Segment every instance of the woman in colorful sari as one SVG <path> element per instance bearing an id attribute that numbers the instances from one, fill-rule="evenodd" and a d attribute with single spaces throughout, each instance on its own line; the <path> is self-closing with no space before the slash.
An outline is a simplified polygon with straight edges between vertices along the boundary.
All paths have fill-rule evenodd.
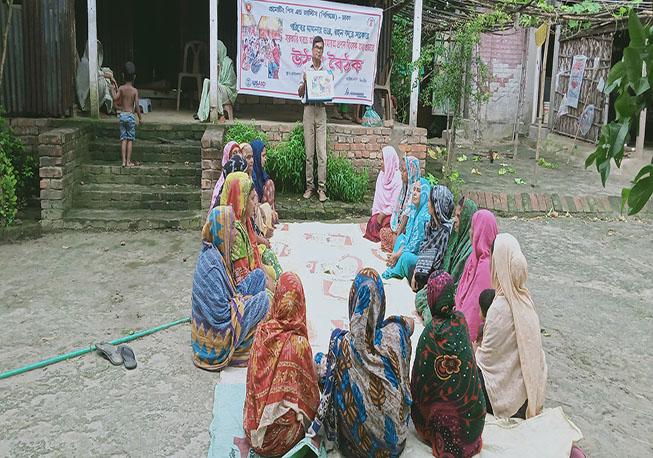
<path id="1" fill-rule="evenodd" d="M 418 434 L 432 445 L 433 455 L 437 457 L 468 458 L 480 452 L 482 444 L 481 435 L 483 430 L 486 411 L 485 401 L 464 316 L 460 312 L 454 311 L 454 282 L 449 273 L 439 270 L 431 274 L 427 283 L 428 304 L 433 318 L 431 323 L 426 326 L 419 339 L 411 377 L 412 419 Z"/>
<path id="2" fill-rule="evenodd" d="M 219 195 L 221 190 L 224 183 L 225 177 L 229 172 L 225 173 L 225 167 L 227 163 L 232 157 L 240 154 L 240 147 L 238 143 L 234 141 L 230 141 L 225 146 L 223 150 L 222 161 L 222 167 L 223 171 L 218 179 L 214 188 L 210 208 L 212 209 L 219 200 Z"/>
<path id="3" fill-rule="evenodd" d="M 479 296 L 483 290 L 492 288 L 490 271 L 491 247 L 498 233 L 496 218 L 489 210 L 478 210 L 473 217 L 469 237 L 472 241 L 472 253 L 468 259 L 456 293 L 456 309 L 464 314 L 468 325 L 472 342 L 476 341 L 481 320 L 479 314 Z"/>
<path id="4" fill-rule="evenodd" d="M 324 380 L 323 394 L 316 418 L 309 432 L 309 436 L 319 434 L 336 443 L 344 456 L 352 457 L 399 456 L 404 450 L 407 434 L 407 426 L 411 403 L 409 379 L 409 367 L 411 355 L 410 336 L 414 329 L 414 322 L 411 318 L 394 316 L 384 320 L 385 310 L 385 295 L 381 278 L 375 270 L 366 267 L 358 273 L 350 290 L 349 303 L 350 331 L 336 329 L 332 334 L 324 373 L 317 374 Z M 315 361 L 322 360 L 324 355 L 318 354 Z"/>
<path id="5" fill-rule="evenodd" d="M 476 358 L 486 395 L 487 411 L 501 418 L 517 417 L 530 418 L 538 414 L 543 408 L 547 378 L 547 367 L 542 344 L 539 319 L 532 299 L 526 284 L 528 275 L 526 260 L 515 237 L 509 234 L 498 234 L 494 242 L 491 264 L 492 286 L 495 290 L 495 298 L 487 313 L 481 346 L 476 351 Z"/>
<path id="6" fill-rule="evenodd" d="M 222 41 L 218 40 L 217 50 L 218 52 L 218 102 L 217 107 L 219 115 L 219 122 L 224 123 L 226 120 L 224 113 L 226 110 L 230 120 L 234 120 L 233 107 L 237 95 L 236 86 L 236 76 L 234 64 L 232 59 L 228 57 L 226 47 Z M 201 97 L 197 115 L 200 121 L 204 122 L 209 119 L 210 111 L 210 79 L 204 79 Z"/>
<path id="7" fill-rule="evenodd" d="M 278 223 L 278 217 L 275 206 L 275 185 L 273 181 L 264 169 L 266 160 L 266 147 L 262 140 L 256 139 L 251 144 L 253 152 L 253 160 L 252 177 L 260 204 L 269 204 L 272 214 L 272 224 Z"/>
<path id="8" fill-rule="evenodd" d="M 265 290 L 265 274 L 259 269 L 255 269 L 236 286 L 233 277 L 233 267 L 230 258 L 236 232 L 234 226 L 234 215 L 231 207 L 216 207 L 212 211 L 203 229 L 203 248 L 200 254 L 193 279 L 191 326 L 191 341 L 194 365 L 203 369 L 218 371 L 229 365 L 241 367 L 247 366 L 256 326 L 266 315 L 270 305 L 269 298 Z"/>
<path id="9" fill-rule="evenodd" d="M 243 428 L 254 451 L 263 456 L 276 456 L 285 454 L 302 439 L 313 420 L 320 401 L 317 378 L 306 326 L 306 308 L 304 291 L 299 277 L 295 273 L 285 272 L 279 279 L 268 319 L 259 325 L 256 331 L 247 377 L 247 392 L 243 417 Z"/>
<path id="10" fill-rule="evenodd" d="M 431 218 L 428 209 L 428 202 L 431 188 L 429 182 L 423 178 L 415 184 L 412 198 L 411 211 L 406 227 L 406 233 L 398 235 L 393 252 L 388 257 L 388 267 L 382 276 L 386 279 L 395 278 L 408 278 L 410 269 L 414 267 L 416 263 L 420 245 L 424 237 L 425 226 Z"/>
<path id="11" fill-rule="evenodd" d="M 247 163 L 243 157 L 239 154 L 234 154 L 225 164 L 222 171 L 221 178 L 223 181 L 217 195 L 216 204 L 220 202 L 222 193 L 224 189 L 224 182 L 229 175 L 234 172 L 246 172 L 247 168 Z"/>
<path id="12" fill-rule="evenodd" d="M 364 237 L 373 242 L 379 242 L 381 228 L 390 226 L 390 220 L 394 206 L 400 194 L 402 186 L 401 174 L 399 170 L 399 160 L 396 152 L 394 148 L 390 146 L 385 146 L 382 151 L 383 158 L 381 168 L 376 183 L 372 211 L 372 215 L 368 222 Z"/>
<path id="13" fill-rule="evenodd" d="M 252 181 L 245 172 L 233 172 L 227 176 L 221 198 L 221 205 L 230 205 L 233 209 L 236 220 L 235 226 L 238 233 L 235 240 L 231 258 L 234 264 L 234 273 L 236 282 L 239 282 L 253 270 L 257 268 L 262 268 L 266 274 L 268 289 L 274 291 L 274 283 L 281 274 L 281 268 L 276 257 L 270 248 L 258 247 L 251 218 L 254 214 L 256 203 L 256 195 Z"/>
<path id="14" fill-rule="evenodd" d="M 390 218 L 390 226 L 380 230 L 380 234 L 382 249 L 387 248 L 383 251 L 390 252 L 394 246 L 396 240 L 399 235 L 405 232 L 406 225 L 410 214 L 410 208 L 414 187 L 420 178 L 419 161 L 416 157 L 410 156 L 405 156 L 403 161 L 400 161 L 400 170 L 402 177 L 402 189 L 394 209 Z"/>
<path id="15" fill-rule="evenodd" d="M 447 187 L 440 185 L 436 185 L 431 190 L 429 201 L 429 211 L 431 218 L 425 229 L 424 239 L 421 243 L 416 264 L 409 277 L 412 290 L 416 292 L 425 286 L 429 276 L 434 271 L 440 269 L 443 262 L 453 224 L 452 217 L 454 206 L 453 196 Z"/>
<path id="16" fill-rule="evenodd" d="M 449 239 L 447 251 L 443 262 L 442 269 L 450 274 L 454 281 L 455 288 L 457 288 L 468 258 L 472 251 L 471 239 L 469 233 L 471 226 L 472 217 L 478 209 L 477 205 L 471 199 L 463 197 L 458 203 L 456 207 L 453 228 Z"/>

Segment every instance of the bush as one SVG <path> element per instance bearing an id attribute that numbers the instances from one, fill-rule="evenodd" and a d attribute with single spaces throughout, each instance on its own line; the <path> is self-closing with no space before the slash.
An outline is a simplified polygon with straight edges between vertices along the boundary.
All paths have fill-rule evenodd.
<path id="1" fill-rule="evenodd" d="M 0 106 L 0 226 L 8 226 L 12 223 L 18 209 L 24 207 L 27 203 L 27 199 L 36 193 L 38 189 L 38 163 L 33 155 L 25 153 L 24 145 L 20 138 L 16 137 L 11 127 L 2 116 L 3 112 Z"/>
<path id="2" fill-rule="evenodd" d="M 268 142 L 267 136 L 265 132 L 258 130 L 254 124 L 254 119 L 250 125 L 245 124 L 237 120 L 225 133 L 224 140 L 225 145 L 231 141 L 235 141 L 239 143 L 250 143 L 256 139 L 262 140 L 267 146 Z"/>
<path id="3" fill-rule="evenodd" d="M 8 226 L 12 224 L 17 211 L 17 197 L 15 192 L 17 181 L 15 176 L 14 169 L 8 156 L 6 155 L 3 146 L 0 150 L 0 227 Z"/>
<path id="4" fill-rule="evenodd" d="M 289 138 L 279 143 L 277 147 L 272 151 L 268 151 L 266 158 L 266 169 L 274 181 L 276 189 L 298 192 L 302 192 L 304 188 L 305 176 L 305 162 L 306 158 L 304 142 L 304 135 L 303 126 L 298 122 L 290 133 Z"/>
<path id="5" fill-rule="evenodd" d="M 304 191 L 306 154 L 304 140 L 304 132 L 302 124 L 297 123 L 290 133 L 289 139 L 281 142 L 274 151 L 268 152 L 266 168 L 275 182 L 277 189 L 299 192 Z M 357 173 L 348 159 L 335 156 L 328 150 L 326 187 L 332 199 L 350 202 L 360 202 L 365 196 L 368 186 L 368 175 L 367 170 Z M 317 176 L 317 166 L 314 172 Z"/>
<path id="6" fill-rule="evenodd" d="M 328 151 L 327 172 L 327 176 L 326 185 L 331 198 L 348 202 L 361 202 L 366 194 L 368 187 L 368 172 L 365 168 L 362 172 L 356 172 L 351 163 L 347 158 L 339 157 L 334 157 L 332 153 Z"/>

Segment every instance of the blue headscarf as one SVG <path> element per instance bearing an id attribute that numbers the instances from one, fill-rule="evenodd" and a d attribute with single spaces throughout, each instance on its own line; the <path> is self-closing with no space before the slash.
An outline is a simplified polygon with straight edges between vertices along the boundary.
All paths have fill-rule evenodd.
<path id="1" fill-rule="evenodd" d="M 250 143 L 253 151 L 253 155 L 254 163 L 252 173 L 252 179 L 260 202 L 263 195 L 263 188 L 266 181 L 271 178 L 264 169 L 262 165 L 262 152 L 265 147 L 264 141 L 257 139 Z"/>
<path id="2" fill-rule="evenodd" d="M 411 201 L 410 210 L 410 215 L 406 227 L 406 241 L 403 252 L 408 252 L 418 254 L 419 250 L 420 244 L 424 238 L 425 225 L 430 219 L 430 215 L 428 209 L 428 202 L 431 189 L 430 183 L 424 178 L 420 178 L 420 196 L 419 207 L 416 207 Z"/>

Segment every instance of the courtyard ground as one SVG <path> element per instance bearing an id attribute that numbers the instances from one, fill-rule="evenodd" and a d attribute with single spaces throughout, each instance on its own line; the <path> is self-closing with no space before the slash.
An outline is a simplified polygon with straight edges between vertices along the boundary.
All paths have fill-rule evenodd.
<path id="1" fill-rule="evenodd" d="M 580 444 L 589 457 L 644 457 L 653 454 L 650 431 L 653 414 L 653 399 L 649 387 L 653 374 L 653 288 L 650 281 L 653 268 L 653 234 L 650 220 L 606 221 L 575 218 L 498 219 L 500 232 L 512 232 L 519 240 L 529 263 L 529 284 L 545 333 L 543 339 L 549 370 L 546 406 L 562 406 L 571 420 L 579 426 L 585 437 Z M 182 318 L 190 315 L 192 276 L 200 246 L 199 232 L 62 232 L 0 246 L 0 332 L 3 342 L 0 357 L 0 373 L 5 371 Z M 0 381 L 0 456 L 207 456 L 214 385 L 224 375 L 198 370 L 192 364 L 188 323 L 131 342 L 140 366 L 134 372 L 113 366 L 93 353 Z"/>

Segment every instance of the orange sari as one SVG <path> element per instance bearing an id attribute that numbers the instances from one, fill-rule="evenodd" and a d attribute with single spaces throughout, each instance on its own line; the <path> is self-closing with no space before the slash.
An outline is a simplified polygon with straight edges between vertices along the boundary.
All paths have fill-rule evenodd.
<path id="1" fill-rule="evenodd" d="M 300 278 L 295 273 L 287 272 L 282 274 L 277 285 L 272 306 L 267 320 L 258 326 L 255 336 L 247 374 L 247 391 L 243 417 L 243 426 L 253 450 L 264 456 L 283 455 L 301 440 L 314 419 L 320 398 L 312 352 L 307 334 L 305 297 Z"/>

